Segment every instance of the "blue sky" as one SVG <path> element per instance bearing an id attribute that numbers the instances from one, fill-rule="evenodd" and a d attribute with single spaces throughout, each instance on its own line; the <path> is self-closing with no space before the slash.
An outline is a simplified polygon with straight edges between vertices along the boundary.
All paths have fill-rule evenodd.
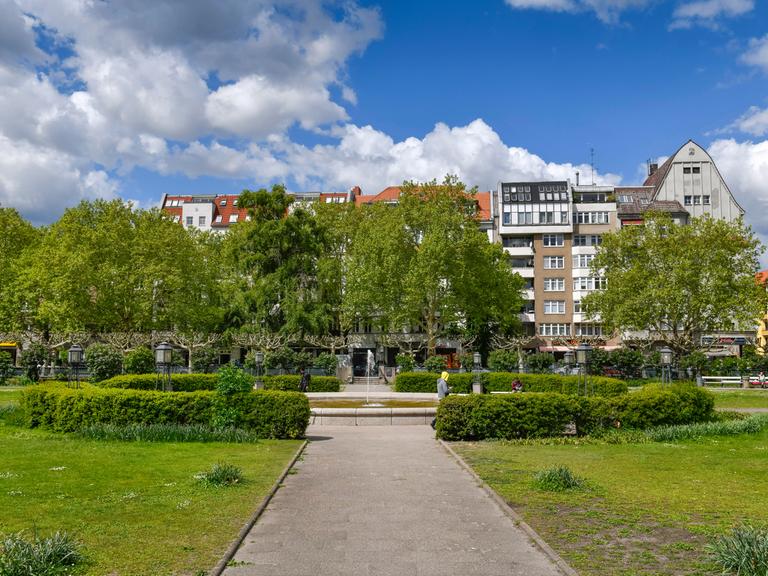
<path id="1" fill-rule="evenodd" d="M 760 218 L 768 199 L 768 3 L 761 0 L 532 0 L 343 2 L 234 0 L 189 3 L 181 0 L 132 0 L 86 4 L 69 0 L 0 0 L 0 204 L 14 206 L 36 223 L 49 222 L 83 198 L 120 196 L 150 207 L 165 193 L 231 193 L 284 181 L 292 190 L 343 190 L 359 183 L 368 194 L 403 180 L 441 178 L 448 171 L 485 190 L 501 179 L 573 178 L 578 169 L 586 179 L 593 148 L 597 181 L 630 184 L 641 181 L 646 159 L 668 156 L 690 137 L 709 149 L 756 230 L 767 239 L 768 227 Z"/>

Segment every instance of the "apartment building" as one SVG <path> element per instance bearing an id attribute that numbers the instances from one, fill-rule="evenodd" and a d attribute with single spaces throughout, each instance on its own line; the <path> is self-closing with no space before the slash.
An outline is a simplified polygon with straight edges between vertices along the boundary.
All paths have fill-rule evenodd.
<path id="1" fill-rule="evenodd" d="M 590 275 L 589 268 L 603 234 L 617 227 L 616 206 L 613 187 L 571 185 L 570 181 L 549 181 L 545 182 L 502 182 L 498 184 L 497 196 L 501 218 L 498 227 L 498 237 L 510 259 L 512 268 L 525 279 L 525 304 L 521 314 L 524 334 L 539 337 L 541 351 L 565 351 L 565 347 L 557 346 L 556 341 L 603 336 L 601 324 L 588 321 L 581 312 L 580 301 L 589 292 L 603 288 L 604 279 Z"/>
<path id="2" fill-rule="evenodd" d="M 666 212 L 676 223 L 687 223 L 690 218 L 708 214 L 731 221 L 743 216 L 744 212 L 733 196 L 711 157 L 701 146 L 689 140 L 661 165 L 649 164 L 649 175 L 641 186 L 615 186 L 575 185 L 568 181 L 526 182 L 499 182 L 496 193 L 499 216 L 496 239 L 502 243 L 512 266 L 526 281 L 526 301 L 520 316 L 525 334 L 537 337 L 539 350 L 559 352 L 566 349 L 556 345 L 557 341 L 599 337 L 606 339 L 605 348 L 613 348 L 620 340 L 605 333 L 599 321 L 589 321 L 581 311 L 581 300 L 592 291 L 605 288 L 605 279 L 591 274 L 589 268 L 604 234 L 623 226 L 642 225 L 647 211 Z M 743 336 L 728 333 L 709 336 L 725 342 Z"/>

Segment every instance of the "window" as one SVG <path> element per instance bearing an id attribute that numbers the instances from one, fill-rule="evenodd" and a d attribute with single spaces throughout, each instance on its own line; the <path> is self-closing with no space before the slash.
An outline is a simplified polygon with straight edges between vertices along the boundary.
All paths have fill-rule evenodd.
<path id="1" fill-rule="evenodd" d="M 692 173 L 695 174 L 700 174 L 700 167 L 693 167 L 692 169 Z"/>
<path id="2" fill-rule="evenodd" d="M 233 206 L 237 206 L 238 205 L 238 201 L 236 198 L 233 202 Z"/>
<path id="3" fill-rule="evenodd" d="M 217 223 L 221 223 L 222 221 L 222 215 L 217 215 L 215 218 L 214 222 Z"/>
<path id="4" fill-rule="evenodd" d="M 550 278 L 544 278 L 544 291 L 565 291 L 565 285 L 564 278 L 548 277 Z"/>
<path id="5" fill-rule="evenodd" d="M 702 197 L 702 203 L 705 205 L 710 205 L 710 197 L 709 195 L 705 195 L 703 196 Z"/>
<path id="6" fill-rule="evenodd" d="M 544 314 L 565 314 L 565 301 L 561 300 L 544 300 Z"/>
<path id="7" fill-rule="evenodd" d="M 564 256 L 544 256 L 544 269 L 564 269 Z"/>
<path id="8" fill-rule="evenodd" d="M 701 196 L 697 195 L 695 196 L 693 196 L 693 204 L 696 205 L 701 205 Z"/>
<path id="9" fill-rule="evenodd" d="M 692 205 L 692 197 L 693 196 L 687 195 L 685 196 L 684 197 L 684 205 L 688 206 Z"/>
<path id="10" fill-rule="evenodd" d="M 602 239 L 600 235 L 573 235 L 573 246 L 596 246 L 601 244 Z"/>
<path id="11" fill-rule="evenodd" d="M 193 226 L 193 217 L 191 216 L 187 216 L 186 219 L 186 226 Z"/>
<path id="12" fill-rule="evenodd" d="M 686 174 L 690 174 L 691 172 L 691 168 L 689 167 L 683 167 L 683 173 Z"/>
<path id="13" fill-rule="evenodd" d="M 633 201 L 632 200 L 631 196 L 627 195 L 619 195 L 618 198 L 619 203 L 630 203 Z"/>
<path id="14" fill-rule="evenodd" d="M 577 212 L 577 223 L 582 224 L 607 224 L 609 221 L 609 213 L 600 211 L 601 212 Z"/>
<path id="15" fill-rule="evenodd" d="M 564 236 L 561 234 L 543 234 L 543 245 L 546 247 L 562 247 L 564 244 Z"/>
<path id="16" fill-rule="evenodd" d="M 580 323 L 576 323 L 574 326 L 576 336 L 602 336 L 602 327 L 600 324 Z"/>
<path id="17" fill-rule="evenodd" d="M 573 291 L 590 291 L 604 289 L 607 285 L 606 279 L 601 277 L 574 277 L 573 282 Z"/>
<path id="18" fill-rule="evenodd" d="M 581 304 L 580 300 L 574 300 L 573 303 L 573 312 L 574 314 L 578 314 L 582 312 L 581 308 Z"/>
<path id="19" fill-rule="evenodd" d="M 521 212 L 519 213 L 518 214 L 518 224 L 532 224 L 533 222 L 533 213 L 531 212 Z"/>
<path id="20" fill-rule="evenodd" d="M 231 214 L 229 217 L 229 223 L 234 223 L 238 221 L 238 214 Z"/>
<path id="21" fill-rule="evenodd" d="M 570 324 L 539 324 L 539 334 L 543 336 L 566 336 L 570 335 Z"/>
<path id="22" fill-rule="evenodd" d="M 510 225 L 511 223 L 511 213 L 507 212 L 504 212 L 503 215 L 502 223 L 505 225 Z"/>
<path id="23" fill-rule="evenodd" d="M 549 224 L 554 223 L 554 212 L 549 211 L 545 212 L 539 212 L 539 224 Z"/>
<path id="24" fill-rule="evenodd" d="M 201 227 L 205 227 L 206 225 L 206 216 L 199 216 L 198 221 L 198 226 Z"/>
<path id="25" fill-rule="evenodd" d="M 575 256 L 574 265 L 575 268 L 589 268 L 589 267 L 594 259 L 594 254 L 580 254 Z"/>
<path id="26" fill-rule="evenodd" d="M 512 201 L 516 201 L 517 199 L 517 194 L 511 194 L 511 199 Z"/>
<path id="27" fill-rule="evenodd" d="M 504 193 L 503 198 L 504 202 L 509 202 L 511 199 L 510 194 L 508 193 Z"/>

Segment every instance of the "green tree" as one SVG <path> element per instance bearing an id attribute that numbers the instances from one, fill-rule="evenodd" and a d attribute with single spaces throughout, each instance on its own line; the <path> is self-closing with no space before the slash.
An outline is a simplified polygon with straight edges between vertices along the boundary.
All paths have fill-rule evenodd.
<path id="1" fill-rule="evenodd" d="M 286 334 L 325 333 L 329 329 L 331 304 L 325 302 L 318 278 L 318 262 L 324 252 L 325 233 L 313 214 L 303 206 L 291 206 L 293 199 L 286 194 L 283 185 L 274 185 L 271 190 L 243 191 L 238 200 L 238 206 L 248 209 L 250 218 L 233 226 L 225 240 L 225 253 L 232 270 L 232 310 L 229 321 L 235 326 Z"/>
<path id="2" fill-rule="evenodd" d="M 425 184 L 404 183 L 397 206 L 381 204 L 363 207 L 354 238 L 346 253 L 344 308 L 345 317 L 373 321 L 388 329 L 417 328 L 425 334 L 428 357 L 434 355 L 437 339 L 451 330 L 478 331 L 490 325 L 497 329 L 510 330 L 517 326 L 523 280 L 509 268 L 502 246 L 490 242 L 477 225 L 476 189 L 468 190 L 456 177 L 448 176 L 440 185 L 435 181 Z"/>
<path id="3" fill-rule="evenodd" d="M 551 372 L 552 365 L 554 364 L 554 356 L 550 353 L 533 353 L 526 357 L 526 364 L 532 373 L 546 373 Z"/>
<path id="4" fill-rule="evenodd" d="M 604 325 L 610 329 L 637 331 L 649 330 L 653 336 L 671 348 L 678 357 L 699 349 L 701 335 L 724 329 L 754 329 L 755 321 L 766 310 L 766 289 L 755 282 L 755 274 L 763 248 L 752 232 L 742 221 L 730 222 L 709 217 L 693 218 L 689 224 L 675 224 L 668 215 L 650 214 L 643 226 L 630 226 L 603 236 L 603 241 L 592 264 L 592 273 L 604 275 L 608 286 L 583 298 L 582 305 L 587 315 L 600 318 Z"/>
<path id="5" fill-rule="evenodd" d="M 32 251 L 41 237 L 42 233 L 21 217 L 15 209 L 9 208 L 0 208 L 0 265 L 0 330 L 9 331 L 27 328 L 26 308 L 21 294 L 15 288 L 20 270 L 19 262 L 23 262 L 23 254 L 28 251 Z"/>
<path id="6" fill-rule="evenodd" d="M 129 374 L 150 374 L 155 372 L 155 360 L 153 351 L 145 347 L 139 347 L 127 353 L 124 358 L 123 365 L 125 372 Z"/>
<path id="7" fill-rule="evenodd" d="M 158 210 L 134 210 L 131 205 L 120 200 L 98 202 L 84 202 L 66 211 L 59 221 L 52 225 L 33 249 L 25 251 L 21 260 L 23 265 L 14 288 L 30 322 L 40 331 L 130 332 L 166 328 L 180 328 L 201 323 L 209 324 L 219 318 L 216 282 L 210 277 L 220 269 L 211 265 L 207 242 L 190 233 Z"/>

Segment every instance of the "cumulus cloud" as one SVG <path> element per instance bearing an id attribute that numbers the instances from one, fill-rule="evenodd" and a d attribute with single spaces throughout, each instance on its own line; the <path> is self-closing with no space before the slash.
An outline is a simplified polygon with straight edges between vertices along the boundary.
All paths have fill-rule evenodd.
<path id="1" fill-rule="evenodd" d="M 768 34 L 767 34 L 761 38 L 756 38 L 750 39 L 747 51 L 743 54 L 741 58 L 744 63 L 763 69 L 763 71 L 768 72 Z"/>
<path id="2" fill-rule="evenodd" d="M 535 9 L 559 12 L 567 12 L 574 13 L 591 11 L 603 22 L 611 24 L 617 23 L 622 13 L 627 10 L 644 8 L 651 4 L 653 0 L 505 0 L 510 7 L 517 9 Z"/>
<path id="3" fill-rule="evenodd" d="M 768 196 L 765 192 L 765 183 L 768 179 L 768 141 L 752 142 L 739 142 L 734 139 L 721 139 L 713 142 L 708 149 L 733 194 L 736 199 L 746 211 L 745 221 L 751 225 L 760 238 L 764 245 L 768 246 L 768 220 L 762 217 L 768 210 Z M 763 265 L 768 267 L 768 254 L 763 254 Z"/>
<path id="4" fill-rule="evenodd" d="M 717 131 L 717 133 L 730 132 L 736 131 L 749 134 L 755 136 L 762 136 L 768 134 L 768 108 L 762 109 L 756 106 L 752 106 L 739 118 L 725 128 Z"/>
<path id="5" fill-rule="evenodd" d="M 696 0 L 680 4 L 675 10 L 670 28 L 688 28 L 698 25 L 710 27 L 717 27 L 719 19 L 724 17 L 729 18 L 740 16 L 752 11 L 754 7 L 754 0 Z"/>
<path id="6" fill-rule="evenodd" d="M 346 63 L 382 34 L 383 25 L 379 9 L 357 6 L 352 0 L 330 7 L 320 0 L 222 0 L 190 3 L 183 0 L 127 0 L 115 3 L 35 0 L 0 0 L 0 137 L 16 163 L 3 172 L 0 202 L 19 206 L 30 218 L 56 218 L 61 208 L 84 197 L 115 195 L 117 183 L 107 174 L 125 174 L 139 166 L 165 174 L 180 172 L 190 176 L 247 173 L 264 177 L 286 177 L 285 164 L 257 142 L 275 139 L 295 125 L 313 131 L 349 119 L 343 103 L 355 103 L 355 92 L 346 85 Z M 54 185 L 40 185 L 40 175 L 53 176 L 52 165 L 61 175 Z M 233 136 L 242 139 L 235 149 L 218 142 Z M 341 103 L 332 95 L 341 93 Z M 46 42 L 35 44 L 43 35 Z"/>

